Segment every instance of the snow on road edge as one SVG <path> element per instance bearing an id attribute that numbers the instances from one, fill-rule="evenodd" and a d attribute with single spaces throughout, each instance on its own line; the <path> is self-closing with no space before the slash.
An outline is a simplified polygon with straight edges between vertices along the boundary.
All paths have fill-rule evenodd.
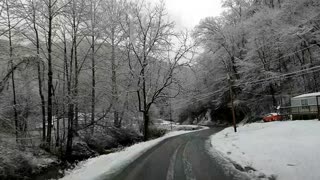
<path id="1" fill-rule="evenodd" d="M 60 180 L 87 180 L 100 179 L 102 175 L 105 179 L 109 174 L 109 176 L 121 170 L 139 157 L 148 150 L 160 143 L 162 141 L 171 137 L 196 131 L 175 131 L 169 133 L 162 137 L 152 140 L 146 142 L 142 142 L 131 146 L 126 148 L 121 151 L 105 155 L 103 155 L 93 158 L 89 159 L 78 164 L 74 169 L 67 171 L 65 176 Z"/>

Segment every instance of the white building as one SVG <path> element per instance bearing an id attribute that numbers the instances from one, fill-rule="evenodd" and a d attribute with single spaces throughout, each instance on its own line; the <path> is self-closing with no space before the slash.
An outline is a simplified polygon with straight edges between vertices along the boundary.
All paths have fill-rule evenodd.
<path id="1" fill-rule="evenodd" d="M 291 98 L 291 110 L 292 118 L 295 119 L 319 119 L 320 115 L 320 92 L 318 92 L 314 93 L 304 94 Z"/>

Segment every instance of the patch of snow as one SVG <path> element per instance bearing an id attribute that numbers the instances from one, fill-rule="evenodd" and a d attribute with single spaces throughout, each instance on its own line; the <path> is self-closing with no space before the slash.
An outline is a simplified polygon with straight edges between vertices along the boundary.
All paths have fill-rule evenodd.
<path id="1" fill-rule="evenodd" d="M 29 163 L 36 167 L 43 168 L 45 168 L 49 166 L 54 163 L 58 162 L 58 159 L 54 157 L 48 157 L 44 156 L 40 157 L 31 156 L 26 154 L 27 157 L 28 155 L 28 159 L 30 159 Z"/>
<path id="2" fill-rule="evenodd" d="M 175 124 L 175 122 L 174 122 L 163 120 L 161 120 L 159 124 L 165 125 L 172 124 L 170 123 Z"/>
<path id="3" fill-rule="evenodd" d="M 209 129 L 209 128 L 205 126 L 193 125 L 176 125 L 174 128 L 174 130 L 188 130 L 203 129 Z"/>
<path id="4" fill-rule="evenodd" d="M 184 130 L 188 131 L 189 130 L 204 129 L 208 129 L 208 127 L 196 125 L 180 125 L 177 123 L 173 122 L 160 119 L 158 119 L 158 122 L 154 124 L 157 128 L 168 130 L 177 131 Z"/>
<path id="5" fill-rule="evenodd" d="M 232 126 L 210 137 L 210 142 L 212 146 L 210 152 L 213 152 L 217 150 L 224 156 L 239 164 L 243 167 L 251 167 L 262 173 L 269 175 L 276 175 L 277 179 L 282 180 L 299 180 L 303 179 L 310 180 L 319 180 L 320 176 L 320 156 L 319 151 L 320 147 L 320 143 L 319 139 L 320 135 L 320 122 L 316 120 L 310 120 L 306 121 L 290 121 L 263 123 L 258 123 L 248 124 L 238 128 L 238 132 L 234 134 Z"/>
<path id="6" fill-rule="evenodd" d="M 295 98 L 300 98 L 311 97 L 320 96 L 320 92 L 317 92 L 313 93 L 303 94 L 298 96 L 292 97 Z"/>
<path id="7" fill-rule="evenodd" d="M 160 138 L 159 138 L 145 142 L 139 143 L 132 146 L 126 148 L 122 151 L 100 156 L 93 158 L 89 159 L 78 164 L 73 170 L 67 171 L 65 176 L 60 180 L 85 180 L 104 179 L 107 177 L 111 176 L 118 172 L 124 168 L 139 157 L 148 150 L 158 144 L 162 141 L 171 137 L 195 131 L 174 131 L 176 132 L 171 132 Z"/>
<path id="8" fill-rule="evenodd" d="M 267 115 L 270 115 L 275 116 L 280 114 L 278 113 L 270 113 Z"/>

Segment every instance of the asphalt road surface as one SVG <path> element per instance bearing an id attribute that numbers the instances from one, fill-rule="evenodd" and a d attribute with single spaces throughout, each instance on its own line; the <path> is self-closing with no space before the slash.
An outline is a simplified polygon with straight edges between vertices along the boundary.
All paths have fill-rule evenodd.
<path id="1" fill-rule="evenodd" d="M 211 129 L 185 134 L 162 141 L 161 143 L 149 150 L 128 166 L 120 173 L 112 178 L 112 180 L 228 180 L 249 179 L 245 177 L 239 177 L 239 172 L 237 176 L 229 172 L 233 170 L 226 171 L 221 165 L 221 161 L 210 156 L 206 149 L 206 141 L 209 136 L 221 130 L 221 128 L 213 128 Z"/>

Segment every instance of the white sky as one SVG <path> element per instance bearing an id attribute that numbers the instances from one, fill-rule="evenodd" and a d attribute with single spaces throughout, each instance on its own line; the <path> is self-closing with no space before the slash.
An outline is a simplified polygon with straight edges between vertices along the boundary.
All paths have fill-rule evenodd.
<path id="1" fill-rule="evenodd" d="M 223 10 L 221 6 L 221 0 L 164 0 L 166 4 L 168 12 L 170 16 L 176 23 L 177 28 L 186 28 L 190 29 L 197 25 L 201 19 L 202 19 L 209 16 L 218 16 Z M 158 1 L 156 0 L 150 0 L 153 1 Z"/>

